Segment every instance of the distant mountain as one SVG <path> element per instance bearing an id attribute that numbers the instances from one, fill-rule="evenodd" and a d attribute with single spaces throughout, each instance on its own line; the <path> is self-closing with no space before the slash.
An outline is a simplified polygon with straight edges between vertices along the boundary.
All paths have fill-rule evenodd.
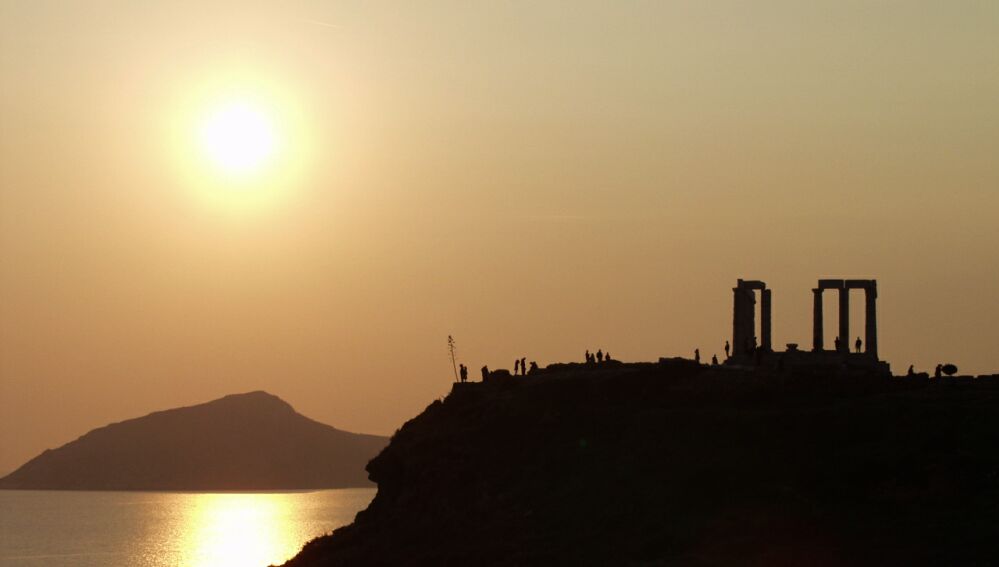
<path id="1" fill-rule="evenodd" d="M 310 419 L 296 412 L 288 403 L 266 392 L 259 391 L 227 396 L 204 404 L 162 411 L 96 429 L 58 449 L 47 450 L 0 480 L 1 489 L 109 490 L 257 490 L 356 487 L 369 485 L 364 465 L 384 448 L 388 441 L 385 437 L 345 432 Z"/>

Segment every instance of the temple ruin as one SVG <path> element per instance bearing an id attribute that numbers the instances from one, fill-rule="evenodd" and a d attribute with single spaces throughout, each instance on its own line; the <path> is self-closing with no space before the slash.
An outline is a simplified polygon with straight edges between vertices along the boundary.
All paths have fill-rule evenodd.
<path id="1" fill-rule="evenodd" d="M 733 320 L 732 353 L 727 363 L 735 365 L 779 365 L 783 367 L 826 367 L 830 366 L 860 368 L 889 372 L 889 365 L 878 358 L 877 320 L 877 282 L 873 279 L 820 279 L 813 290 L 813 331 L 811 351 L 798 350 L 798 343 L 788 343 L 786 351 L 774 351 L 772 344 L 772 292 L 763 281 L 738 279 L 733 291 Z M 851 352 L 850 303 L 850 290 L 863 290 L 865 298 L 865 315 L 863 352 Z M 823 295 L 826 290 L 836 290 L 838 294 L 838 331 L 833 350 L 827 350 L 825 345 Z M 759 337 L 757 333 L 756 313 L 757 294 L 759 295 L 760 314 Z"/>
<path id="2" fill-rule="evenodd" d="M 838 290 L 839 296 L 839 351 L 845 354 L 849 353 L 850 323 L 850 289 L 863 289 L 865 293 L 865 353 L 877 359 L 877 330 L 876 307 L 877 289 L 876 280 L 842 279 L 819 279 L 817 287 L 812 290 L 814 295 L 813 306 L 813 351 L 820 352 L 824 350 L 823 332 L 824 328 L 822 295 L 825 290 L 830 289 Z"/>
<path id="3" fill-rule="evenodd" d="M 738 357 L 750 355 L 758 348 L 767 351 L 772 350 L 771 327 L 771 290 L 767 289 L 764 282 L 757 280 L 746 280 L 739 279 L 734 289 L 733 356 Z M 756 291 L 760 291 L 761 315 L 761 335 L 762 341 L 758 346 L 755 333 L 756 325 L 755 319 Z"/>

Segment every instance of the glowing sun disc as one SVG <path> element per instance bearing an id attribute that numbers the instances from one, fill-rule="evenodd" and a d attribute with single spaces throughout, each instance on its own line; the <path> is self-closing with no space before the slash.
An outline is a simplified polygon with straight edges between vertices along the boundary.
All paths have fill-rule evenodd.
<path id="1" fill-rule="evenodd" d="M 256 173 L 265 167 L 273 157 L 276 147 L 276 139 L 273 125 L 267 114 L 260 109 L 248 103 L 238 102 L 224 105 L 208 116 L 201 127 L 200 138 L 202 149 L 212 164 L 225 174 L 240 176 Z"/>

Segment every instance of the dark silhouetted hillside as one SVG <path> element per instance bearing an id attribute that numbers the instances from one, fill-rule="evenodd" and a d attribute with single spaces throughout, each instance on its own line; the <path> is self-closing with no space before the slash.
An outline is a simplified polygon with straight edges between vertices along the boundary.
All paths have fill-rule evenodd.
<path id="1" fill-rule="evenodd" d="M 236 490 L 303 489 L 367 486 L 365 464 L 385 446 L 387 438 L 341 431 L 298 414 L 289 404 L 270 394 L 259 392 L 232 395 L 200 405 L 163 411 L 99 428 L 57 449 L 47 450 L 0 481 L 0 488 L 17 489 L 111 490 Z"/>
<path id="2" fill-rule="evenodd" d="M 312 542 L 286 567 L 424 565 L 446 566 L 651 565 L 988 565 L 999 559 L 999 377 L 932 380 L 851 375 L 788 375 L 666 361 L 662 364 L 561 365 L 531 376 L 457 385 L 451 394 L 406 424 L 367 467 L 379 493 L 354 523 Z"/>

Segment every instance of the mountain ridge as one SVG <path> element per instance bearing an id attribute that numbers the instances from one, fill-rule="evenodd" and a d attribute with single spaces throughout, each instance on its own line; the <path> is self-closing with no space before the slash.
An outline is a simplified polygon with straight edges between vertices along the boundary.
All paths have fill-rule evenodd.
<path id="1" fill-rule="evenodd" d="M 229 395 L 200 404 L 162 410 L 98 427 L 57 448 L 46 450 L 0 480 L 1 489 L 107 490 L 232 490 L 309 489 L 369 486 L 363 465 L 388 443 L 385 437 L 343 431 L 301 415 L 289 404 L 273 394 L 257 391 Z"/>

